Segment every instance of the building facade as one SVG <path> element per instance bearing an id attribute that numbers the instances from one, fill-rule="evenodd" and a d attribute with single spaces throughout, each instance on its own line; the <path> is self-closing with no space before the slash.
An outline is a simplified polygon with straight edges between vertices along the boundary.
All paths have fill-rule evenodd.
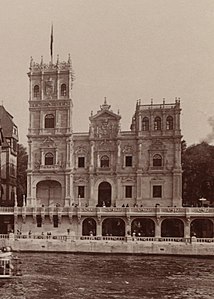
<path id="1" fill-rule="evenodd" d="M 5 106 L 0 106 L 0 121 L 1 125 L 0 134 L 0 142 L 1 146 L 0 157 L 1 173 L 0 171 L 1 176 L 0 205 L 2 207 L 12 207 L 15 205 L 17 189 L 17 151 L 18 133 L 18 129 L 16 125 L 13 120 L 13 116 L 3 107 Z M 13 226 L 13 215 L 0 215 L 0 223 L 1 231 L 4 233 L 8 232 Z"/>
<path id="2" fill-rule="evenodd" d="M 213 237 L 213 211 L 200 208 L 182 208 L 181 188 L 182 184 L 181 153 L 180 102 L 177 98 L 174 103 L 142 104 L 138 99 L 129 131 L 121 131 L 121 115 L 112 111 L 105 98 L 97 113 L 89 115 L 90 126 L 87 133 L 73 132 L 72 125 L 72 114 L 73 106 L 72 97 L 73 73 L 70 57 L 67 62 L 59 62 L 46 64 L 42 61 L 36 64 L 31 58 L 29 76 L 29 119 L 28 142 L 27 198 L 23 199 L 23 207 L 15 207 L 11 212 L 14 218 L 14 230 L 18 231 L 27 236 L 29 232 L 36 235 L 70 235 L 80 238 L 92 237 L 97 239 L 116 237 L 123 239 L 131 235 L 135 235 L 139 237 L 189 237 L 196 232 L 199 237 Z"/>

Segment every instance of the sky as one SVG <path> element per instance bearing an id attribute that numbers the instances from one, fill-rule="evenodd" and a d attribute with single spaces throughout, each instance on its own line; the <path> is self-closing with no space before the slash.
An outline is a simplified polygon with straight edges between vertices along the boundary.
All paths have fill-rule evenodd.
<path id="1" fill-rule="evenodd" d="M 75 78 L 73 89 L 73 126 L 74 132 L 88 132 L 89 118 L 92 110 L 95 114 L 106 97 L 108 102 L 115 113 L 120 109 L 122 130 L 129 130 L 136 103 L 139 98 L 143 104 L 149 104 L 152 97 L 154 103 L 162 103 L 164 97 L 167 103 L 173 103 L 176 97 L 180 97 L 182 111 L 181 115 L 182 133 L 188 145 L 199 143 L 203 140 L 207 140 L 212 143 L 214 136 L 214 6 L 214 0 L 78 0 L 0 0 L 1 7 L 0 14 L 0 80 L 1 84 L 0 97 L 0 102 L 14 117 L 14 121 L 18 126 L 20 143 L 27 145 L 28 116 L 28 90 L 29 84 L 27 75 L 31 55 L 36 62 L 40 62 L 42 55 L 45 63 L 50 61 L 50 44 L 51 22 L 54 27 L 54 61 L 58 53 L 61 61 L 67 60 L 70 52 Z"/>

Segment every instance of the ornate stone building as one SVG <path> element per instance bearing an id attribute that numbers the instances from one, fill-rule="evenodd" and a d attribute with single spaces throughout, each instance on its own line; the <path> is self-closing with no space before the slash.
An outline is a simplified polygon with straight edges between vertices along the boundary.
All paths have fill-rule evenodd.
<path id="1" fill-rule="evenodd" d="M 158 104 L 142 105 L 138 100 L 134 115 L 132 119 L 130 131 L 121 131 L 120 127 L 121 116 L 111 111 L 106 99 L 96 114 L 89 117 L 90 123 L 89 133 L 73 133 L 72 128 L 72 101 L 71 96 L 73 75 L 70 58 L 67 62 L 59 62 L 47 65 L 42 62 L 38 64 L 31 61 L 29 76 L 30 84 L 29 106 L 30 118 L 28 137 L 29 151 L 28 178 L 28 205 L 37 206 L 70 206 L 75 205 L 96 207 L 107 206 L 105 207 L 138 206 L 181 206 L 181 158 L 180 103 L 177 99 L 174 104 Z"/>
<path id="2" fill-rule="evenodd" d="M 181 207 L 182 203 L 181 194 L 181 181 L 182 177 L 181 160 L 180 101 L 176 99 L 175 103 L 169 104 L 164 103 L 144 105 L 138 100 L 131 124 L 130 131 L 121 131 L 121 117 L 118 113 L 114 113 L 105 99 L 96 114 L 91 113 L 90 119 L 89 133 L 72 132 L 72 96 L 73 72 L 70 57 L 67 62 L 60 62 L 58 58 L 56 64 L 51 63 L 35 63 L 31 58 L 30 69 L 28 74 L 30 83 L 29 94 L 29 122 L 28 141 L 29 149 L 27 197 L 23 210 L 27 206 L 29 213 L 22 215 L 22 219 L 15 215 L 16 226 L 25 231 L 29 229 L 35 232 L 39 230 L 51 231 L 55 228 L 55 233 L 61 233 L 67 230 L 77 235 L 86 235 L 90 233 L 101 235 L 113 234 L 122 235 L 132 230 L 130 221 L 132 214 L 127 212 L 129 208 L 148 209 L 162 207 Z M 145 219 L 152 235 L 157 230 L 149 219 Z M 126 220 L 118 217 L 121 210 L 126 216 Z M 110 211 L 109 217 L 103 216 L 101 211 Z"/>

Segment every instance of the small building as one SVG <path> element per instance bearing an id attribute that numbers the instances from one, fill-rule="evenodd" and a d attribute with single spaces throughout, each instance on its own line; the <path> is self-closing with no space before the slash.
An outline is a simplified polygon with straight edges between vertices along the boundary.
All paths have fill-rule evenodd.
<path id="1" fill-rule="evenodd" d="M 16 125 L 13 120 L 13 116 L 3 107 L 5 106 L 0 106 L 0 113 L 1 135 L 1 182 L 0 205 L 2 207 L 13 207 L 15 203 L 16 194 L 17 186 L 17 151 L 18 133 L 18 129 Z M 6 233 L 13 228 L 14 222 L 12 215 L 0 215 L 0 221 L 1 233 Z"/>

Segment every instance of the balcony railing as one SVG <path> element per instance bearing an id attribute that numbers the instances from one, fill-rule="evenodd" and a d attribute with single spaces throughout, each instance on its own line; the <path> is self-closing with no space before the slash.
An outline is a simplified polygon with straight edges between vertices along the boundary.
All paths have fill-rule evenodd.
<path id="1" fill-rule="evenodd" d="M 31 235 L 27 234 L 17 235 L 9 234 L 11 235 L 5 234 L 0 234 L 0 239 L 4 239 L 23 240 L 27 241 L 30 240 L 44 240 L 49 241 L 47 240 L 56 241 L 63 241 L 67 242 L 76 241 L 99 241 L 97 242 L 104 241 L 109 241 L 132 242 L 145 242 L 178 243 L 183 243 L 190 244 L 194 243 L 195 244 L 200 243 L 212 244 L 212 246 L 214 242 L 214 238 L 195 238 L 193 241 L 193 238 L 175 237 L 139 237 L 127 236 L 129 237 L 123 236 L 81 236 L 59 235 L 55 235 L 33 234 Z"/>
<path id="2" fill-rule="evenodd" d="M 9 214 L 13 215 L 14 214 L 19 215 L 28 214 L 26 215 L 38 214 L 42 213 L 46 215 L 53 214 L 61 214 L 65 216 L 71 214 L 75 215 L 80 214 L 85 215 L 96 216 L 97 214 L 102 215 L 113 215 L 124 216 L 128 215 L 139 216 L 156 216 L 154 215 L 163 216 L 167 216 L 194 217 L 198 216 L 205 215 L 209 217 L 214 217 L 214 207 L 95 207 L 91 206 L 87 207 L 79 206 L 70 206 L 64 207 L 48 206 L 42 207 L 24 206 L 22 207 L 0 207 L 0 214 L 4 215 Z"/>

